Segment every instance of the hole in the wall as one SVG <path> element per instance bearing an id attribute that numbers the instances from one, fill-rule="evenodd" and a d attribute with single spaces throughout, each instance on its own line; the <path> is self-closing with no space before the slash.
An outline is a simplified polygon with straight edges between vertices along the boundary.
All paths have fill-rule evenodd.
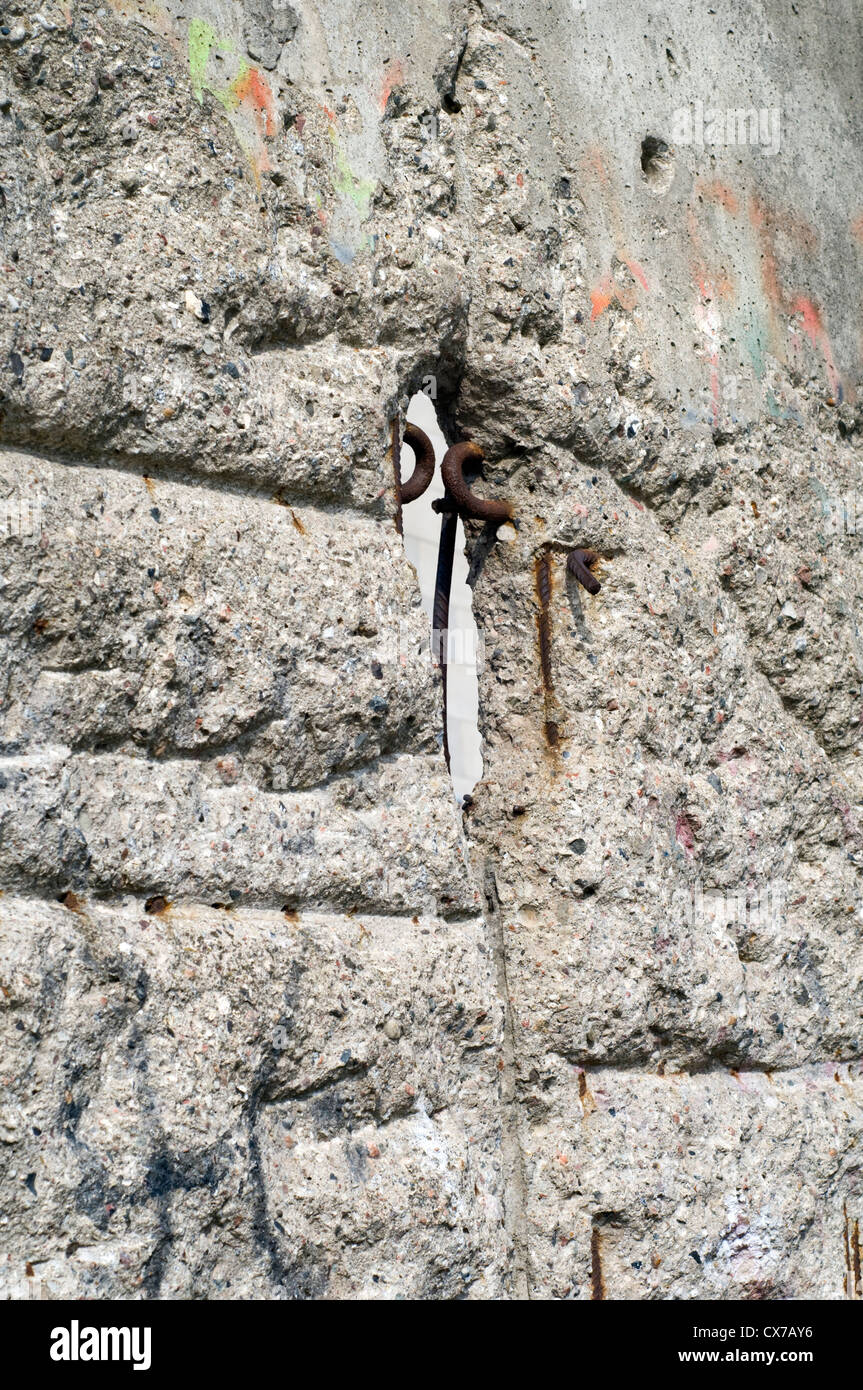
<path id="1" fill-rule="evenodd" d="M 464 530 L 459 521 L 456 543 L 450 602 L 447 676 L 448 736 L 451 775 L 456 796 L 461 798 L 469 794 L 482 774 L 481 746 L 478 725 L 478 638 L 473 614 L 471 591 L 467 583 L 468 566 L 464 553 Z M 438 466 L 447 446 L 439 425 L 433 402 L 424 392 L 418 392 L 410 401 L 406 419 L 426 432 L 434 447 L 437 467 L 434 478 L 426 492 L 403 509 L 402 519 L 405 550 L 418 575 L 423 607 L 431 623 L 441 524 L 441 518 L 432 510 L 431 502 L 445 493 Z M 403 449 L 400 462 L 402 481 L 411 475 L 414 464 L 413 453 L 409 446 Z"/>
<path id="2" fill-rule="evenodd" d="M 640 162 L 644 179 L 654 192 L 665 192 L 673 181 L 674 173 L 674 158 L 672 149 L 664 139 L 654 135 L 648 135 L 642 140 Z"/>

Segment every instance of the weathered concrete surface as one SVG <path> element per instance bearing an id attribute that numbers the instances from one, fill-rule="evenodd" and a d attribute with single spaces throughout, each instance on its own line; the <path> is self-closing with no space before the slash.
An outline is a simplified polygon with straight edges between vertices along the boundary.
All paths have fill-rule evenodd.
<path id="1" fill-rule="evenodd" d="M 844 175 L 860 165 L 859 133 L 845 104 L 853 79 L 843 46 L 822 76 L 817 60 L 792 110 L 782 94 L 791 51 L 815 52 L 817 18 L 785 20 L 779 5 L 711 18 L 682 6 L 648 22 L 618 6 L 587 7 L 573 21 L 526 6 L 472 32 L 460 74 L 484 85 L 469 101 L 490 110 L 505 78 L 506 115 L 468 125 L 462 168 L 484 236 L 475 262 L 484 291 L 471 304 L 471 343 L 458 414 L 496 462 L 494 485 L 516 501 L 518 537 L 480 552 L 474 601 L 490 658 L 480 702 L 486 769 L 469 825 L 490 877 L 506 956 L 514 1125 L 523 1168 L 523 1288 L 539 1297 L 859 1297 L 854 1253 L 861 1198 L 861 950 L 858 618 L 862 575 L 856 534 L 831 535 L 825 503 L 859 487 L 857 314 L 846 312 L 849 273 L 859 293 L 859 237 Z M 702 98 L 707 106 L 780 108 L 781 149 L 673 147 L 662 170 L 640 168 L 641 139 L 670 136 L 674 110 Z M 601 593 L 591 598 L 565 573 L 564 553 L 577 544 L 600 552 Z M 859 22 L 845 12 L 850 45 L 859 45 Z"/>
<path id="2" fill-rule="evenodd" d="M 64 905 L 3 898 L 5 1089 L 0 1134 L 6 1155 L 4 1239 L 10 1252 L 27 1249 L 46 1290 L 64 1297 L 456 1297 L 500 1287 L 487 1273 L 498 1241 L 497 1161 L 485 1097 L 493 1084 L 487 1045 L 495 1013 L 477 920 L 452 928 L 431 917 L 330 916 L 190 905 L 147 916 L 136 900 Z M 4 1284 L 20 1290 L 23 1273 L 6 1267 Z"/>
<path id="3" fill-rule="evenodd" d="M 618 4 L 360 6 L 175 3 L 33 12 L 12 4 L 2 42 L 3 343 L 0 439 L 7 512 L 42 520 L 0 544 L 3 652 L 0 950 L 0 1278 L 15 1297 L 35 1278 L 48 1296 L 720 1298 L 859 1297 L 863 1032 L 860 554 L 853 519 L 860 478 L 861 147 L 855 57 L 863 37 L 855 8 L 760 4 L 709 13 L 678 0 L 645 16 Z M 449 437 L 467 429 L 486 451 L 488 493 L 512 500 L 517 524 L 498 537 L 468 525 L 472 583 L 487 657 L 479 695 L 485 771 L 462 825 L 440 752 L 439 685 L 424 659 L 417 587 L 395 526 L 393 424 L 429 374 Z M 697 105 L 765 113 L 764 143 L 687 144 Z M 572 546 L 596 549 L 603 590 L 591 598 L 565 574 Z"/>

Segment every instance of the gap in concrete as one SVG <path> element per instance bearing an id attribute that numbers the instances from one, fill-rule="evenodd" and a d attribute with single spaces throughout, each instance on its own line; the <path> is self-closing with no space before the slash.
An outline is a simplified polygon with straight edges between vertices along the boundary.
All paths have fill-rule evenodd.
<path id="1" fill-rule="evenodd" d="M 477 631 L 472 608 L 472 594 L 467 582 L 468 567 L 464 552 L 465 540 L 463 526 L 459 521 L 450 601 L 447 681 L 448 729 L 452 782 L 455 794 L 460 799 L 471 791 L 482 774 L 481 744 L 478 726 L 478 648 Z M 423 429 L 433 444 L 437 466 L 433 481 L 425 493 L 403 509 L 403 536 L 407 557 L 416 569 L 421 591 L 422 605 L 431 622 L 441 520 L 431 507 L 432 501 L 444 492 L 439 466 L 447 445 L 439 425 L 433 402 L 425 392 L 417 392 L 408 404 L 407 421 Z M 414 465 L 413 451 L 407 445 L 402 451 L 400 462 L 402 481 L 410 476 Z"/>

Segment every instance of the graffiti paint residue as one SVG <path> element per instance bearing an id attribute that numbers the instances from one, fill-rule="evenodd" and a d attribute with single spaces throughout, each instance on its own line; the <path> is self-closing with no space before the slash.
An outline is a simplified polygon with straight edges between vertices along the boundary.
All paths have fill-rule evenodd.
<path id="1" fill-rule="evenodd" d="M 231 88 L 240 106 L 246 106 L 253 116 L 261 138 L 274 138 L 276 129 L 274 99 L 270 87 L 258 69 L 243 64 L 242 70 L 231 84 Z"/>
<path id="2" fill-rule="evenodd" d="M 236 46 L 230 38 L 220 35 L 207 21 L 194 17 L 188 26 L 187 49 L 190 78 L 194 95 L 201 103 L 205 90 L 220 104 L 229 116 L 236 136 L 257 178 L 271 167 L 264 141 L 276 138 L 276 109 L 272 90 L 262 73 L 239 56 L 234 57 L 235 74 L 229 82 L 213 74 L 211 60 L 214 52 L 236 55 Z"/>
<path id="3" fill-rule="evenodd" d="M 376 188 L 375 180 L 358 177 L 351 169 L 345 152 L 334 128 L 330 127 L 329 136 L 334 149 L 334 170 L 332 181 L 335 191 L 349 198 L 356 207 L 363 219 L 368 216 L 371 198 Z"/>

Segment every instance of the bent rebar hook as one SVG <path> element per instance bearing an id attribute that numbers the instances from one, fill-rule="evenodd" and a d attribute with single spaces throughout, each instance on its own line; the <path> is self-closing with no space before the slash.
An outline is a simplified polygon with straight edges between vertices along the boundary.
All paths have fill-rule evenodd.
<path id="1" fill-rule="evenodd" d="M 459 515 L 481 520 L 501 522 L 510 519 L 512 512 L 510 503 L 479 498 L 472 493 L 463 475 L 463 469 L 466 462 L 471 461 L 481 465 L 484 457 L 483 452 L 472 440 L 452 445 L 447 451 L 442 461 L 441 470 L 447 493 L 452 500 Z M 441 512 L 449 509 L 446 496 L 433 504 L 434 509 Z"/>
<path id="2" fill-rule="evenodd" d="M 567 557 L 566 568 L 591 595 L 596 595 L 601 590 L 601 584 L 591 572 L 591 568 L 599 558 L 595 551 L 588 549 L 574 549 Z"/>
<path id="3" fill-rule="evenodd" d="M 433 446 L 429 438 L 421 428 L 408 422 L 403 433 L 403 444 L 407 443 L 413 450 L 415 457 L 414 469 L 409 479 L 404 482 L 399 482 L 399 503 L 405 505 L 417 499 L 426 491 L 432 480 L 435 469 L 435 458 Z"/>

